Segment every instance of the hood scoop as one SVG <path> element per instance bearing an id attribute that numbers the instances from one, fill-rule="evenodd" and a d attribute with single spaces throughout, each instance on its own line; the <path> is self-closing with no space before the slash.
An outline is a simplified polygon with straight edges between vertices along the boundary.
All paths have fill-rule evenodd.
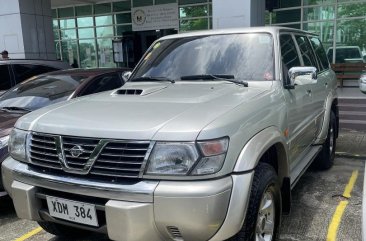
<path id="1" fill-rule="evenodd" d="M 116 91 L 118 92 L 114 94 L 121 95 L 141 95 L 143 91 L 142 89 L 120 89 Z"/>
<path id="2" fill-rule="evenodd" d="M 112 95 L 125 95 L 132 96 L 130 95 L 138 96 L 142 96 L 150 94 L 161 90 L 166 88 L 166 86 L 153 86 L 155 87 L 147 86 L 138 86 L 138 88 L 137 88 L 133 86 L 126 86 L 119 89 L 112 93 Z"/>

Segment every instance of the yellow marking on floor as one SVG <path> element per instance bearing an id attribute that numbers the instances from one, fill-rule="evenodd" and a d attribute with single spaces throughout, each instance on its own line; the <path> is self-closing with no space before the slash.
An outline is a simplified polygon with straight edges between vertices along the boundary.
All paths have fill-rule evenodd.
<path id="1" fill-rule="evenodd" d="M 340 201 L 339 205 L 337 206 L 336 210 L 333 215 L 331 222 L 328 229 L 327 237 L 327 241 L 336 241 L 338 229 L 342 219 L 343 214 L 347 205 L 348 205 L 348 201 Z M 347 185 L 344 190 L 343 197 L 349 198 L 351 197 L 351 193 L 352 191 L 358 176 L 358 171 L 356 170 L 354 171 L 353 171 L 349 181 Z"/>
<path id="2" fill-rule="evenodd" d="M 358 176 L 358 171 L 356 170 L 355 172 L 354 170 L 348 184 L 347 185 L 343 194 L 344 197 L 349 198 L 351 197 L 351 193 L 355 183 Z"/>
<path id="3" fill-rule="evenodd" d="M 16 239 L 13 241 L 23 241 L 35 235 L 43 230 L 41 227 L 39 227 L 31 231 Z"/>

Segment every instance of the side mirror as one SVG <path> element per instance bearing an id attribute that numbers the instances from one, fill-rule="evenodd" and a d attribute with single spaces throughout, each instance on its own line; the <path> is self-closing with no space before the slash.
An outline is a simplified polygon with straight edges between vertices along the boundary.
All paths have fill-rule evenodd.
<path id="1" fill-rule="evenodd" d="M 365 94 L 366 94 L 366 74 L 365 74 L 361 75 L 361 76 L 359 80 L 359 87 L 361 92 Z"/>
<path id="2" fill-rule="evenodd" d="M 288 75 L 290 80 L 290 84 L 285 85 L 285 88 L 290 89 L 294 89 L 296 85 L 302 85 L 313 84 L 317 83 L 317 69 L 314 67 L 293 67 L 289 70 Z"/>
<path id="3" fill-rule="evenodd" d="M 132 73 L 131 71 L 126 71 L 122 73 L 122 79 L 125 81 L 123 82 L 127 82 L 130 77 Z"/>

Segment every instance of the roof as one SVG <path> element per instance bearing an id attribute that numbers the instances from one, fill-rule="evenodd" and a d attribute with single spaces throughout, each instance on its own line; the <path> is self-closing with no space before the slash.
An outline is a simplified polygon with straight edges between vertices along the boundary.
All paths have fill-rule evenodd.
<path id="1" fill-rule="evenodd" d="M 297 29 L 284 27 L 275 26 L 271 26 L 269 27 L 258 27 L 236 28 L 231 28 L 225 29 L 211 30 L 197 31 L 185 33 L 170 35 L 160 38 L 160 40 L 189 37 L 199 36 L 214 35 L 226 34 L 247 33 L 254 33 L 258 32 L 274 34 L 284 31 L 288 32 L 289 31 L 293 32 L 304 33 L 310 35 L 316 35 L 316 34 L 301 30 Z"/>
<path id="2" fill-rule="evenodd" d="M 51 60 L 33 59 L 10 59 L 12 58 L 5 60 L 0 60 L 0 64 L 16 64 L 14 63 L 21 64 L 35 64 L 40 65 L 51 66 L 56 68 L 63 69 L 70 68 L 70 65 L 66 62 L 65 62 L 58 60 Z"/>

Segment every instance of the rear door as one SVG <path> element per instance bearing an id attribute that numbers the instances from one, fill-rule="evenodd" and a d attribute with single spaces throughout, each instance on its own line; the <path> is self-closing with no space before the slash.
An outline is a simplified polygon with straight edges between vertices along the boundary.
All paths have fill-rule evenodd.
<path id="1" fill-rule="evenodd" d="M 316 112 L 316 118 L 317 130 L 320 131 L 322 126 L 325 110 L 325 103 L 328 94 L 331 88 L 333 76 L 330 70 L 330 65 L 327 58 L 326 53 L 318 37 L 310 36 L 309 40 L 315 54 L 318 64 L 318 82 L 313 91 L 314 92 L 313 97 L 314 104 L 314 108 Z"/>

